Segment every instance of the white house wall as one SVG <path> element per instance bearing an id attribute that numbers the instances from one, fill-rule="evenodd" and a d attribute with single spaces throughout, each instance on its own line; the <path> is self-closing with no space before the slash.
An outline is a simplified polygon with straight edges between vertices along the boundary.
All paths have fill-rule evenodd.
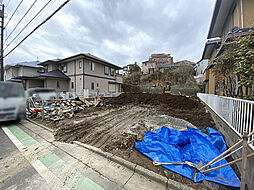
<path id="1" fill-rule="evenodd" d="M 10 80 L 10 79 L 18 76 L 18 68 L 14 67 L 11 67 L 5 71 L 6 80 Z"/>

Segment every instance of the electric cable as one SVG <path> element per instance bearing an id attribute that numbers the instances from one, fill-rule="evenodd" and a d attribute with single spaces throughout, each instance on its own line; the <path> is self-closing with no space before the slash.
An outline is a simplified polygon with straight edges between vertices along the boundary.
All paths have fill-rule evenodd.
<path id="1" fill-rule="evenodd" d="M 20 1 L 20 2 L 12 14 L 10 18 L 6 24 L 4 28 L 6 28 L 9 23 L 19 8 L 23 1 L 23 0 Z M 6 6 L 7 7 L 10 1 L 10 0 L 9 1 Z"/>
<path id="2" fill-rule="evenodd" d="M 3 55 L 4 59 L 6 57 L 11 53 L 19 46 L 32 34 L 44 24 L 49 20 L 59 11 L 68 3 L 71 1 L 69 0 L 66 1 L 56 10 L 48 17 L 41 23 L 36 27 L 24 38 L 9 52 L 4 56 Z"/>
<path id="3" fill-rule="evenodd" d="M 37 1 L 38 0 L 35 0 L 33 3 L 26 12 L 16 25 L 12 31 L 10 33 L 6 39 L 7 41 L 8 39 L 18 26 L 25 17 L 29 12 Z"/>
<path id="4" fill-rule="evenodd" d="M 19 36 L 32 22 L 43 10 L 47 7 L 52 0 L 49 0 L 39 11 L 32 19 L 28 22 L 16 36 L 12 39 L 10 43 L 8 43 L 8 44 L 4 50 Z"/>

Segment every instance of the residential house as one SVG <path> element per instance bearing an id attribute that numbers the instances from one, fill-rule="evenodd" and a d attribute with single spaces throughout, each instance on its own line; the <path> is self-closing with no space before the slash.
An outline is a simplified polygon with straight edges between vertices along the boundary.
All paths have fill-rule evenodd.
<path id="1" fill-rule="evenodd" d="M 135 72 L 140 73 L 141 71 L 141 69 L 137 63 L 133 63 L 135 64 L 128 64 L 128 65 L 123 67 L 123 76 L 127 76 L 132 73 Z"/>
<path id="2" fill-rule="evenodd" d="M 223 95 L 217 80 L 213 71 L 213 67 L 212 62 L 215 58 L 221 54 L 225 45 L 225 43 L 229 41 L 235 37 L 247 36 L 250 32 L 254 31 L 253 25 L 254 21 L 254 0 L 217 0 L 215 6 L 210 26 L 206 44 L 203 52 L 202 59 L 209 59 L 209 64 L 204 73 L 204 77 L 203 79 L 206 85 L 206 93 L 212 94 Z M 243 94 L 246 95 L 245 89 Z"/>
<path id="3" fill-rule="evenodd" d="M 194 67 L 194 71 L 195 75 L 194 78 L 196 79 L 197 83 L 199 83 L 203 82 L 203 76 L 204 72 L 208 65 L 209 60 L 207 59 L 203 60 L 201 60 L 196 63 Z"/>
<path id="4" fill-rule="evenodd" d="M 59 92 L 68 91 L 68 85 L 70 78 L 60 71 L 58 70 L 54 70 L 49 72 L 45 72 L 45 68 L 42 66 L 36 65 L 40 63 L 41 62 L 24 62 L 22 63 L 15 64 L 13 65 L 9 65 L 5 66 L 5 79 L 6 81 L 19 82 L 23 84 L 25 90 L 31 88 L 52 88 L 56 89 L 56 92 Z"/>
<path id="5" fill-rule="evenodd" d="M 75 55 L 62 59 L 47 60 L 39 64 L 45 68 L 46 72 L 52 72 L 58 69 L 65 75 L 69 78 L 69 83 L 65 84 L 66 88 L 66 91 L 72 92 L 78 95 L 82 95 L 86 92 L 83 91 L 90 92 L 88 93 L 93 94 L 100 93 L 98 94 L 110 93 L 121 92 L 122 76 L 118 73 L 122 68 L 100 58 L 88 53 L 82 53 Z M 57 87 L 57 81 L 55 81 L 55 87 Z M 61 83 L 59 87 L 61 89 Z"/>
<path id="6" fill-rule="evenodd" d="M 163 68 L 170 66 L 172 63 L 173 65 L 173 57 L 170 56 L 170 54 L 160 53 L 162 54 L 153 54 L 150 56 L 148 61 L 146 61 L 142 62 L 142 70 L 143 74 L 151 74 L 155 72 L 160 70 L 161 67 L 165 67 Z"/>
<path id="7" fill-rule="evenodd" d="M 158 70 L 162 73 L 164 73 L 164 72 L 173 68 L 174 69 L 176 67 L 182 67 L 187 66 L 194 67 L 195 65 L 195 63 L 187 60 L 183 60 L 175 62 L 174 63 L 162 65 L 158 66 Z"/>
<path id="8" fill-rule="evenodd" d="M 176 66 L 190 66 L 194 67 L 195 65 L 195 63 L 188 60 L 182 60 L 172 63 Z"/>
<path id="9" fill-rule="evenodd" d="M 37 72 L 37 71 L 42 72 L 44 71 L 44 68 L 41 66 L 36 65 L 41 62 L 37 61 L 33 61 L 31 62 L 22 62 L 14 64 L 7 64 L 4 69 L 5 69 L 5 79 L 6 81 L 10 81 L 11 79 L 16 77 L 19 76 L 24 76 L 33 74 Z"/>

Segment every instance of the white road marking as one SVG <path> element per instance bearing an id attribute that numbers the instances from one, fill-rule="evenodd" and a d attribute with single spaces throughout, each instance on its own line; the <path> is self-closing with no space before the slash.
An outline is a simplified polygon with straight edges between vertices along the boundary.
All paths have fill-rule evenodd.
<path id="1" fill-rule="evenodd" d="M 32 163 L 32 165 L 41 176 L 47 181 L 48 185 L 54 189 L 65 190 L 69 190 L 69 188 L 63 185 L 63 184 L 49 169 L 38 160 L 36 160 L 36 161 Z"/>
<path id="2" fill-rule="evenodd" d="M 8 128 L 4 126 L 3 128 L 2 126 L 2 128 L 5 133 L 9 138 L 22 153 L 27 147 L 22 144 L 11 132 Z"/>
<path id="3" fill-rule="evenodd" d="M 40 160 L 36 159 L 36 161 L 30 164 L 34 167 L 34 168 L 46 181 L 49 186 L 53 189 L 65 190 L 69 190 L 69 188 L 64 185 L 47 167 L 40 162 Z M 27 157 L 25 153 L 25 150 L 27 150 L 27 147 L 22 144 L 11 132 L 8 128 L 4 126 L 2 128 L 5 133 L 14 144 L 24 156 L 24 157 L 28 158 Z"/>

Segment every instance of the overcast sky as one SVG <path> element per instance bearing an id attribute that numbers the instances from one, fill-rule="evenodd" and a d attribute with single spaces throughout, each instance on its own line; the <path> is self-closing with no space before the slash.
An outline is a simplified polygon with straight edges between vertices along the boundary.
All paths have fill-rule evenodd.
<path id="1" fill-rule="evenodd" d="M 37 53 L 40 61 L 44 61 L 48 59 L 61 58 L 67 57 L 82 52 L 87 52 L 121 66 L 132 63 L 135 61 L 140 62 L 147 60 L 150 54 L 155 53 L 169 53 L 174 57 L 174 61 L 183 60 L 185 59 L 196 62 L 200 60 L 206 39 L 214 6 L 215 0 L 72 0 L 49 21 L 33 34 L 20 46 L 5 59 L 5 64 L 17 62 L 37 60 Z M 63 3 L 66 0 L 52 0 L 53 4 L 50 5 L 43 14 L 18 37 L 6 50 L 5 54 L 9 51 L 27 34 L 36 26 Z M 4 37 L 8 36 L 17 23 L 35 0 L 24 0 L 16 14 L 8 25 Z M 24 26 L 41 8 L 49 0 L 37 0 L 34 6 L 5 44 L 8 44 Z M 5 23 L 7 22 L 20 0 L 3 0 L 4 4 L 7 5 Z"/>

